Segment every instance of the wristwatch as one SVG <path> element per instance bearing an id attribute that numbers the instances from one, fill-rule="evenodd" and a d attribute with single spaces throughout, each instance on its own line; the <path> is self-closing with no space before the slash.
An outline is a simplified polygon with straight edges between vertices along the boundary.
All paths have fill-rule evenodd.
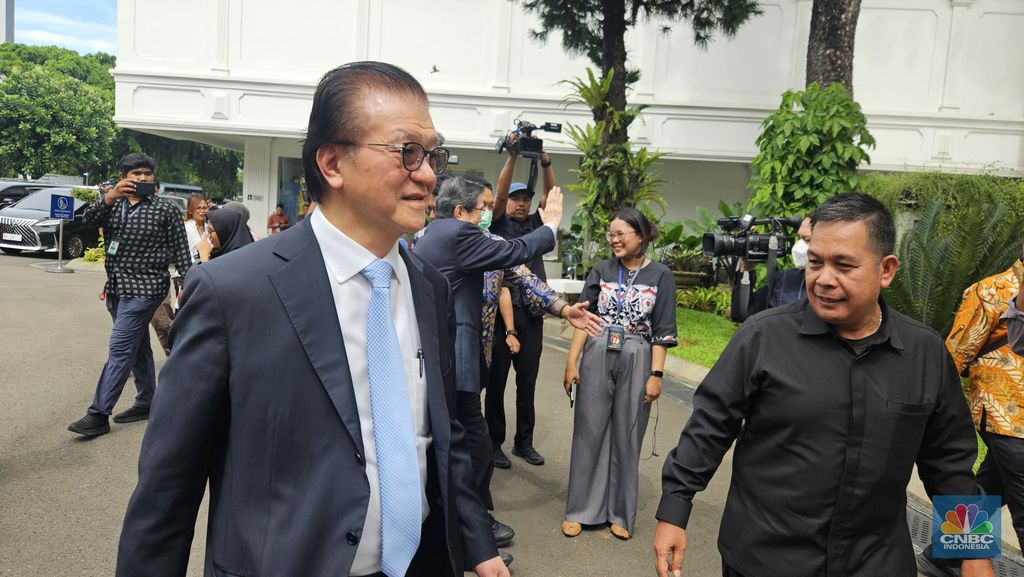
<path id="1" fill-rule="evenodd" d="M 506 336 L 517 336 L 518 334 L 516 330 L 515 329 L 511 329 L 505 331 Z"/>
<path id="2" fill-rule="evenodd" d="M 650 376 L 658 377 L 659 378 L 663 378 L 664 376 L 664 372 L 659 370 L 653 370 L 650 372 Z"/>

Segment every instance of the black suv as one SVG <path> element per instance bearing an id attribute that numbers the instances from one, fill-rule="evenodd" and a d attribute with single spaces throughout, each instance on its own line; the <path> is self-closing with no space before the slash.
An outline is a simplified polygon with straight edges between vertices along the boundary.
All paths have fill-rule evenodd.
<path id="1" fill-rule="evenodd" d="M 44 188 L 33 193 L 16 203 L 0 210 L 0 251 L 10 254 L 26 251 L 56 252 L 59 233 L 59 220 L 50 218 L 51 196 L 55 194 L 60 195 L 71 196 L 72 192 L 71 188 Z M 84 201 L 74 199 L 75 220 L 64 222 L 63 241 L 63 256 L 69 260 L 83 256 L 87 247 L 97 246 L 99 237 L 98 228 L 86 228 L 80 219 L 88 206 Z"/>
<path id="2" fill-rule="evenodd" d="M 66 187 L 66 185 L 56 185 L 58 184 L 13 180 L 15 181 L 0 180 L 0 209 L 12 205 L 36 191 L 46 188 Z"/>

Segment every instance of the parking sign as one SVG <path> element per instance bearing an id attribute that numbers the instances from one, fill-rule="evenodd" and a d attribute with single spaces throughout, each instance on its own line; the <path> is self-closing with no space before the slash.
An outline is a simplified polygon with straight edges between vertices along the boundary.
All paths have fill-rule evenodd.
<path id="1" fill-rule="evenodd" d="M 53 194 L 51 198 L 50 218 L 65 220 L 74 220 L 74 197 Z"/>

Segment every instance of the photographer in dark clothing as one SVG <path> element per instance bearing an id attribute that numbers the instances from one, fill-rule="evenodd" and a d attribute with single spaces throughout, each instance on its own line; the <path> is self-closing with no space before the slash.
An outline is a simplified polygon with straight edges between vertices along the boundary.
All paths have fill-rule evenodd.
<path id="1" fill-rule="evenodd" d="M 532 465 L 542 465 L 545 459 L 533 446 L 533 434 L 535 423 L 534 397 L 543 343 L 543 320 L 546 310 L 532 308 L 518 287 L 510 287 L 513 303 L 514 329 L 506 327 L 500 315 L 495 324 L 495 342 L 492 362 L 486 384 L 487 390 L 485 402 L 487 424 L 494 447 L 494 466 L 505 469 L 511 467 L 511 461 L 501 448 L 506 436 L 504 393 L 510 368 L 514 365 L 516 372 L 516 429 L 512 453 Z M 508 157 L 498 179 L 491 231 L 509 241 L 523 236 L 544 225 L 537 211 L 530 212 L 534 192 L 525 183 L 512 182 L 517 156 L 513 148 L 508 149 Z M 543 180 L 543 190 L 537 209 L 545 209 L 549 191 L 556 185 L 554 171 L 547 153 L 541 151 L 540 164 Z M 537 256 L 526 263 L 531 272 L 543 281 L 547 280 L 541 255 Z M 513 354 L 502 337 L 512 333 L 518 338 L 521 348 L 517 354 Z"/>
<path id="2" fill-rule="evenodd" d="M 740 300 L 746 291 L 742 290 L 744 278 L 755 269 L 744 260 L 740 261 L 740 273 L 734 286 L 732 294 L 732 321 L 741 322 L 761 311 L 800 300 L 806 296 L 805 283 L 805 271 L 807 264 L 807 251 L 811 235 L 810 217 L 803 220 L 798 230 L 798 238 L 790 251 L 796 268 L 776 272 L 774 283 L 769 295 L 769 287 L 767 283 L 755 291 L 750 292 L 745 316 L 741 314 Z"/>

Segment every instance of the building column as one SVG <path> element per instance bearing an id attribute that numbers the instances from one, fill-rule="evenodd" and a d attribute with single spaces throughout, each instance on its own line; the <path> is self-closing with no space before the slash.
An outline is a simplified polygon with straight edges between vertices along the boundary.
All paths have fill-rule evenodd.
<path id="1" fill-rule="evenodd" d="M 946 56 L 944 82 L 940 112 L 955 112 L 960 110 L 959 86 L 962 67 L 963 51 L 966 34 L 967 12 L 975 0 L 951 0 L 952 12 L 950 23 L 950 31 Z"/>
<path id="2" fill-rule="evenodd" d="M 244 142 L 243 181 L 243 202 L 250 211 L 249 227 L 261 237 L 266 235 L 266 219 L 270 212 L 270 208 L 277 199 L 271 196 L 275 194 L 272 181 L 271 138 L 245 138 Z"/>

